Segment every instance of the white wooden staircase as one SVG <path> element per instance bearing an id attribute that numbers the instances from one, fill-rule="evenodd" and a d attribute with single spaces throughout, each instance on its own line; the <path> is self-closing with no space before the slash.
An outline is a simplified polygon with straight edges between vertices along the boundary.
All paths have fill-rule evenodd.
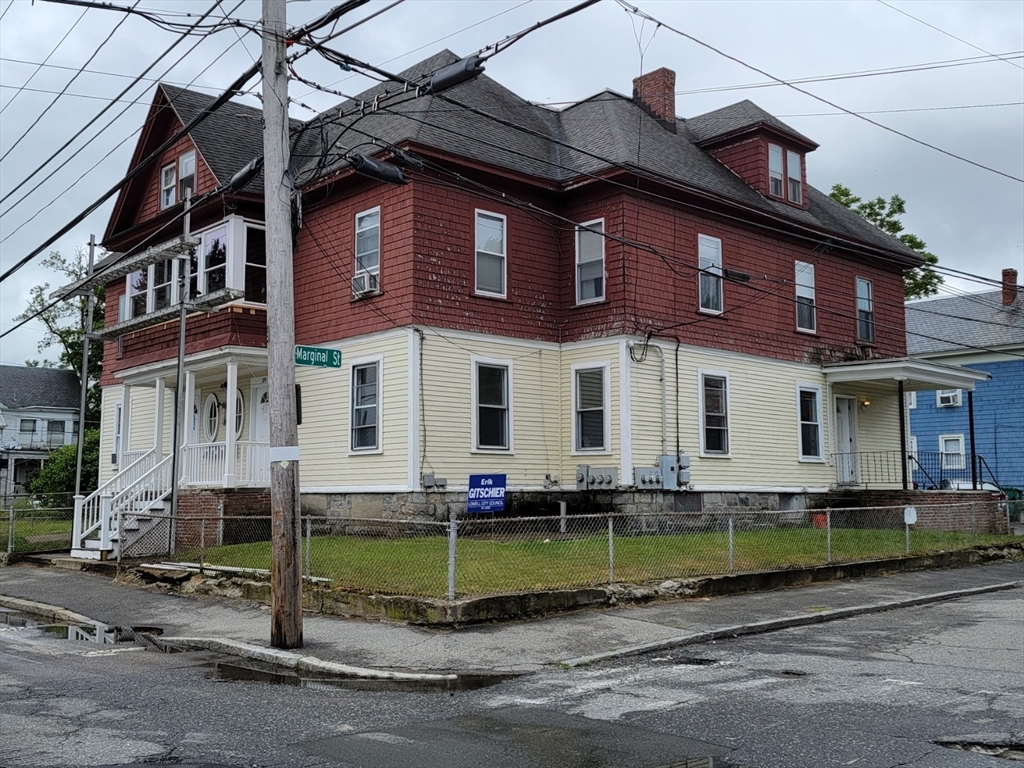
<path id="1" fill-rule="evenodd" d="M 161 457 L 154 449 L 142 455 L 114 477 L 88 496 L 76 496 L 71 557 L 106 560 L 128 552 L 134 557 L 168 552 L 170 529 L 169 504 L 172 482 L 172 455 Z"/>

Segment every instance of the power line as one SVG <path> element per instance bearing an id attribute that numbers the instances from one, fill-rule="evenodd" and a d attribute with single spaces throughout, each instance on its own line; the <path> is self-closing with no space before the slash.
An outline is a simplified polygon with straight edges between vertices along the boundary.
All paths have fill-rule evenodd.
<path id="1" fill-rule="evenodd" d="M 988 51 L 981 47 L 936 26 L 899 8 L 884 0 L 878 0 L 878 2 L 894 11 L 899 13 L 946 36 L 965 44 L 977 50 L 1000 59 L 1019 69 L 1024 69 L 1023 67 Z"/>
<path id="2" fill-rule="evenodd" d="M 885 125 L 863 115 L 848 109 L 786 81 L 723 51 L 648 14 L 622 0 L 616 0 L 627 11 L 665 27 L 669 31 L 698 44 L 732 61 L 791 88 L 829 106 L 918 144 L 953 158 L 1012 180 L 1024 183 L 1024 179 L 969 159 Z"/>
<path id="3" fill-rule="evenodd" d="M 0 56 L 0 62 L 37 66 L 54 69 L 74 71 L 80 71 L 89 74 L 154 83 L 163 82 L 174 85 L 182 86 L 184 83 L 165 80 L 115 72 L 56 64 L 44 64 L 26 60 Z M 218 90 L 210 86 L 194 86 L 209 90 Z M 0 85 L 0 87 L 19 88 L 16 86 Z M 83 94 L 68 94 L 83 97 L 89 97 Z M 35 92 L 43 92 L 52 93 L 55 91 L 44 91 L 40 89 Z"/>
<path id="4" fill-rule="evenodd" d="M 39 71 L 49 60 L 56 52 L 82 20 L 82 19 L 89 9 L 85 9 L 79 17 L 75 21 L 42 62 L 26 81 L 25 85 L 31 82 Z M 13 103 L 21 91 L 19 89 L 12 97 L 0 110 L 0 116 Z M 11 0 L 7 8 L 8 11 L 13 5 L 15 0 Z"/>
<path id="5" fill-rule="evenodd" d="M 170 22 L 155 13 L 137 9 L 139 0 L 132 7 L 120 6 L 105 2 L 92 2 L 88 0 L 42 0 L 50 3 L 121 12 L 127 15 L 137 15 L 149 21 L 158 27 L 167 31 L 178 32 L 184 29 L 190 29 L 189 34 L 195 34 L 207 35 L 232 27 L 243 27 L 251 31 L 258 31 L 257 26 L 251 23 L 225 16 L 222 21 L 209 25 L 197 25 L 180 22 Z M 179 12 L 171 12 L 167 14 L 194 18 L 195 14 Z"/>
<path id="6" fill-rule="evenodd" d="M 44 109 L 21 135 L 0 157 L 0 163 L 10 154 L 43 118 L 57 102 L 75 80 L 81 75 L 80 69 L 68 82 L 64 87 Z M 127 16 L 117 23 L 107 36 L 99 45 L 86 62 L 84 66 L 87 66 L 96 57 L 117 31 L 127 20 Z M 135 0 L 137 5 L 142 0 Z"/>
<path id="7" fill-rule="evenodd" d="M 941 111 L 1018 106 L 1024 106 L 1024 102 L 1005 102 L 1003 103 L 996 103 L 916 108 L 911 108 L 876 110 L 860 110 L 858 114 L 883 114 L 906 113 Z M 845 115 L 845 112 L 821 112 L 817 113 L 798 113 L 774 115 L 779 118 Z"/>
<path id="8" fill-rule="evenodd" d="M 102 109 L 82 127 L 75 132 L 68 140 L 12 189 L 0 199 L 0 203 L 4 202 L 37 174 L 41 172 L 45 167 L 97 121 L 123 96 L 129 92 L 149 72 L 166 56 L 187 37 L 187 33 L 183 33 L 175 40 L 160 55 L 125 87 L 107 106 Z M 0 217 L 7 214 L 32 192 L 24 196 L 0 214 Z M 211 7 L 200 19 L 204 18 L 220 5 L 221 0 L 215 0 Z M 110 121 L 97 135 L 111 126 L 127 110 L 123 111 Z M 89 144 L 87 143 L 71 156 L 68 160 L 76 156 Z M 199 41 L 190 49 L 188 54 L 198 46 Z M 241 7 L 242 0 L 234 8 Z M 54 171 L 55 174 L 63 165 Z M 166 69 L 168 73 L 171 68 Z"/>

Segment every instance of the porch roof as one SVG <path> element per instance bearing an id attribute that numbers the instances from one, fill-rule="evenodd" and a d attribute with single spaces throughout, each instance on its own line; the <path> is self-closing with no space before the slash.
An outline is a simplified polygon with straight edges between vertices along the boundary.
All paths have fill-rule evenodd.
<path id="1" fill-rule="evenodd" d="M 828 383 L 859 382 L 903 382 L 905 391 L 948 389 L 961 389 L 973 391 L 977 382 L 991 379 L 990 373 L 960 366 L 940 363 L 910 357 L 823 364 L 822 368 Z"/>

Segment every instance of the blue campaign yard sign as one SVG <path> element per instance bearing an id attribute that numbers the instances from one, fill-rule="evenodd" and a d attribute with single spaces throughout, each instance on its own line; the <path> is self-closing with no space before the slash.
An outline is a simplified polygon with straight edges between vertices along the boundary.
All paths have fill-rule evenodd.
<path id="1" fill-rule="evenodd" d="M 469 475 L 467 513 L 496 512 L 504 511 L 505 506 L 506 474 Z"/>

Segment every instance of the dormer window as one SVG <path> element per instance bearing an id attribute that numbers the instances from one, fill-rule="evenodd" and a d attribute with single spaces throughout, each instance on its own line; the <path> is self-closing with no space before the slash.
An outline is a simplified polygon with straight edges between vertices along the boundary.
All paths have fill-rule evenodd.
<path id="1" fill-rule="evenodd" d="M 783 175 L 784 171 L 783 162 L 783 149 L 777 145 L 769 144 L 769 161 L 770 193 L 772 196 L 783 197 Z"/>
<path id="2" fill-rule="evenodd" d="M 792 202 L 798 204 L 802 203 L 802 178 L 801 157 L 798 153 L 791 151 L 787 151 L 788 199 Z"/>
<path id="3" fill-rule="evenodd" d="M 786 199 L 790 202 L 798 205 L 802 204 L 802 157 L 800 153 L 784 149 L 780 146 L 775 144 L 769 144 L 769 191 L 771 196 Z"/>

